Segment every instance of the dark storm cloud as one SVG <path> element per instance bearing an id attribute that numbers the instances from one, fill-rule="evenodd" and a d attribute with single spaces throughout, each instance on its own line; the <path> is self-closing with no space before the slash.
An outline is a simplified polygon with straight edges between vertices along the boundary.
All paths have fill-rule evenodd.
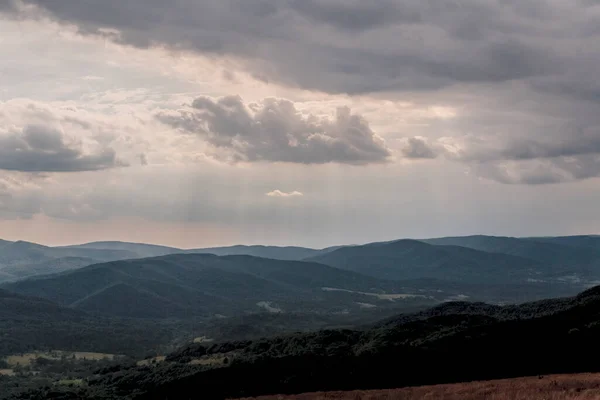
<path id="1" fill-rule="evenodd" d="M 291 8 L 306 17 L 316 22 L 327 24 L 339 29 L 346 30 L 352 32 L 361 31 L 374 28 L 379 28 L 385 25 L 399 22 L 414 23 L 421 21 L 420 10 L 390 1 L 379 1 L 375 4 L 358 0 L 292 0 L 290 3 Z"/>
<path id="2" fill-rule="evenodd" d="M 575 157 L 600 154 L 600 126 L 583 129 L 565 129 L 554 135 L 547 133 L 545 138 L 534 139 L 506 138 L 484 140 L 478 139 L 466 140 L 462 149 L 451 156 L 459 160 L 467 162 L 518 161 L 567 157 Z"/>
<path id="3" fill-rule="evenodd" d="M 191 109 L 175 114 L 158 114 L 159 120 L 183 131 L 200 135 L 215 147 L 227 150 L 233 154 L 235 160 L 252 162 L 259 161 L 285 162 L 305 164 L 322 164 L 332 162 L 356 165 L 387 162 L 390 153 L 382 140 L 371 129 L 367 121 L 359 115 L 352 114 L 349 108 L 339 108 L 334 119 L 322 118 L 301 113 L 292 102 L 280 99 L 266 99 L 259 104 L 245 105 L 239 96 L 230 96 L 215 100 L 204 97 L 195 99 Z"/>
<path id="4" fill-rule="evenodd" d="M 58 130 L 38 125 L 30 125 L 18 132 L 13 132 L 0 136 L 0 170 L 31 172 L 70 172 L 99 170 L 111 168 L 122 165 L 117 159 L 115 152 L 111 149 L 106 148 L 91 154 L 85 154 L 81 149 L 65 143 L 63 135 Z"/>
<path id="5" fill-rule="evenodd" d="M 244 60 L 248 72 L 262 80 L 333 93 L 362 93 L 385 92 L 397 99 L 435 90 L 435 101 L 446 92 L 459 93 L 444 105 L 459 109 L 452 133 L 457 141 L 464 132 L 479 135 L 480 141 L 467 141 L 451 152 L 431 140 L 411 139 L 401 153 L 405 158 L 447 158 L 468 164 L 483 175 L 504 183 L 540 184 L 584 179 L 600 175 L 598 166 L 600 122 L 596 108 L 600 99 L 597 72 L 600 68 L 600 8 L 597 1 L 531 0 L 384 0 L 373 2 L 354 0 L 177 0 L 169 3 L 161 0 L 110 0 L 98 1 L 62 0 L 24 0 L 40 7 L 52 18 L 77 25 L 83 34 L 100 34 L 112 40 L 140 47 L 159 45 Z M 237 160 L 312 163 L 335 162 L 361 164 L 386 161 L 390 152 L 372 133 L 366 122 L 342 109 L 335 120 L 324 123 L 300 118 L 293 105 L 263 102 L 255 112 L 234 98 L 216 101 L 197 99 L 193 110 L 161 116 L 163 122 L 200 135 L 216 147 L 230 151 Z M 514 98 L 489 111 L 479 104 L 515 88 Z M 554 119 L 583 127 L 575 131 L 567 129 L 549 134 L 540 125 L 552 125 Z M 0 0 L 0 10 L 8 10 L 9 1 Z M 523 124 L 503 120 L 523 119 Z M 486 121 L 485 112 L 496 114 Z"/>
<path id="6" fill-rule="evenodd" d="M 576 39 L 593 42 L 593 36 L 583 27 L 596 25 L 599 19 L 582 4 L 543 0 L 534 0 L 524 5 L 520 2 L 503 0 L 433 0 L 418 2 L 403 0 L 364 2 L 356 0 L 287 0 L 279 1 L 255 0 L 237 1 L 179 0 L 172 2 L 153 0 L 110 0 L 87 2 L 76 0 L 25 0 L 43 8 L 57 19 L 77 24 L 83 32 L 92 33 L 104 28 L 120 30 L 115 40 L 143 47 L 154 43 L 216 54 L 242 56 L 251 72 L 272 81 L 331 92 L 356 93 L 405 89 L 428 90 L 466 82 L 501 82 L 554 75 L 561 76 L 577 61 L 569 53 L 570 40 Z M 574 31 L 571 26 L 580 22 L 582 28 Z"/>

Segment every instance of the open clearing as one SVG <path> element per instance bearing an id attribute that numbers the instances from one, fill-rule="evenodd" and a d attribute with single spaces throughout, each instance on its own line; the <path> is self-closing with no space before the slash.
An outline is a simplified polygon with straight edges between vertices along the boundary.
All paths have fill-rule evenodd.
<path id="1" fill-rule="evenodd" d="M 200 336 L 202 337 L 198 337 L 194 338 L 193 342 L 196 343 L 209 343 L 214 342 L 214 339 L 206 337 L 207 336 Z"/>
<path id="2" fill-rule="evenodd" d="M 430 386 L 385 390 L 334 392 L 321 392 L 296 395 L 286 395 L 264 396 L 256 398 L 262 400 L 393 400 L 415 400 L 419 399 L 438 400 L 478 400 L 482 399 L 493 400 L 585 400 L 600 399 L 600 374 L 576 374 L 572 375 L 552 375 L 540 377 L 531 377 L 501 380 Z"/>
<path id="3" fill-rule="evenodd" d="M 167 356 L 158 356 L 153 358 L 141 360 L 137 362 L 137 365 L 140 366 L 147 366 L 160 363 L 165 361 L 166 357 Z"/>
<path id="4" fill-rule="evenodd" d="M 381 300 L 388 300 L 392 301 L 401 299 L 418 298 L 431 298 L 423 295 L 411 294 L 385 294 L 365 292 L 353 291 L 344 289 L 325 287 L 320 288 L 324 291 L 332 291 L 352 293 L 361 295 L 368 296 L 376 297 Z"/>
<path id="5" fill-rule="evenodd" d="M 211 366 L 225 364 L 226 362 L 227 356 L 215 355 L 213 356 L 206 356 L 199 358 L 194 359 L 189 362 L 190 365 L 213 365 Z"/>
<path id="6" fill-rule="evenodd" d="M 14 376 L 15 374 L 13 369 L 0 369 L 0 375 L 7 376 Z"/>
<path id="7" fill-rule="evenodd" d="M 18 366 L 27 366 L 31 365 L 31 362 L 38 358 L 44 358 L 50 360 L 60 360 L 63 358 L 81 360 L 94 360 L 96 361 L 105 359 L 109 359 L 111 360 L 118 356 L 110 354 L 87 352 L 76 352 L 60 351 L 56 351 L 27 353 L 20 355 L 14 355 L 6 357 L 6 361 L 8 365 L 13 367 Z"/>

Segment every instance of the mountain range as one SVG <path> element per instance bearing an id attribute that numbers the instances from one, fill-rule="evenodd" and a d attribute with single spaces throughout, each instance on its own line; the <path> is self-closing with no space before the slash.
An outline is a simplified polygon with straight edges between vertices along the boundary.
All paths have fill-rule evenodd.
<path id="1" fill-rule="evenodd" d="M 5 289 L 18 293 L 43 297 L 63 305 L 86 311 L 125 317 L 160 318 L 202 316 L 206 317 L 238 315 L 260 311 L 287 312 L 341 313 L 368 308 L 421 304 L 431 304 L 438 302 L 427 293 L 404 293 L 402 285 L 311 262 L 287 261 L 267 259 L 250 256 L 217 256 L 209 254 L 177 254 L 153 258 L 126 260 L 97 264 L 69 272 L 20 281 L 4 285 Z"/>
<path id="2" fill-rule="evenodd" d="M 111 316 L 145 318 L 236 316 L 261 311 L 273 312 L 350 313 L 385 308 L 433 304 L 459 298 L 497 303 L 523 302 L 549 297 L 570 295 L 600 282 L 600 238 L 592 236 L 545 238 L 516 238 L 480 236 L 420 240 L 400 240 L 362 245 L 333 247 L 320 250 L 297 247 L 243 246 L 186 250 L 156 245 L 116 242 L 100 242 L 63 247 L 48 247 L 26 242 L 0 242 L 0 279 L 4 279 L 3 288 L 22 294 L 42 297 L 72 308 Z"/>
<path id="3" fill-rule="evenodd" d="M 472 236 L 416 240 L 406 239 L 360 245 L 339 246 L 320 250 L 298 247 L 242 246 L 202 249 L 184 249 L 135 243 L 101 242 L 51 248 L 33 243 L 0 241 L 0 331 L 0 356 L 43 350 L 93 351 L 137 357 L 169 353 L 177 346 L 183 347 L 167 356 L 165 363 L 150 367 L 127 365 L 91 375 L 85 386 L 70 394 L 57 390 L 58 398 L 117 398 L 128 391 L 138 398 L 184 398 L 201 387 L 207 399 L 314 390 L 377 388 L 556 372 L 593 370 L 600 349 L 595 343 L 600 315 L 600 288 L 593 286 L 600 282 L 600 236 L 583 236 L 525 238 Z M 467 357 L 470 367 L 457 368 L 453 360 Z M 214 341 L 214 345 L 190 344 L 195 337 Z M 25 398 L 53 398 L 51 393 L 42 391 Z M 513 368 L 500 367 L 512 362 Z"/>

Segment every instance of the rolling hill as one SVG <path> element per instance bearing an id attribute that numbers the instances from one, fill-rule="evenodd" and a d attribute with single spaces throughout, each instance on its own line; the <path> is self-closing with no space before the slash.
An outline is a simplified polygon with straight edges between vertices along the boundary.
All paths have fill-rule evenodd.
<path id="1" fill-rule="evenodd" d="M 37 297 L 17 294 L 0 289 L 0 356 L 55 349 L 77 351 L 92 351 L 115 354 L 143 355 L 154 349 L 169 346 L 176 338 L 189 333 L 175 326 L 149 321 L 99 317 Z"/>
<path id="2" fill-rule="evenodd" d="M 21 279 L 42 274 L 49 274 L 77 268 L 95 263 L 122 259 L 137 258 L 137 254 L 126 250 L 85 248 L 70 248 L 50 247 L 24 241 L 10 242 L 0 242 L 0 282 Z"/>
<path id="3" fill-rule="evenodd" d="M 546 237 L 538 237 L 526 238 L 533 241 L 547 243 L 564 245 L 578 247 L 586 247 L 595 249 L 600 250 L 600 236 L 596 235 L 578 235 L 574 236 Z"/>
<path id="4" fill-rule="evenodd" d="M 94 242 L 78 245 L 66 246 L 63 248 L 81 249 L 118 250 L 131 252 L 136 254 L 136 258 L 142 258 L 153 257 L 172 254 L 212 254 L 220 256 L 239 255 L 248 255 L 257 257 L 291 261 L 298 260 L 326 253 L 334 250 L 342 246 L 325 248 L 320 250 L 309 248 L 293 246 L 286 246 L 240 245 L 220 247 L 185 249 L 163 246 L 139 243 L 135 243 L 112 241 L 106 242 Z"/>
<path id="5" fill-rule="evenodd" d="M 467 247 L 433 245 L 413 240 L 399 240 L 394 242 L 376 243 L 360 246 L 346 247 L 315 257 L 309 258 L 309 260 L 383 279 L 400 280 L 429 278 L 469 283 L 522 283 L 535 280 L 546 271 L 546 266 L 537 261 L 517 256 L 476 250 Z"/>
<path id="6" fill-rule="evenodd" d="M 481 251 L 500 253 L 521 257 L 544 263 L 549 266 L 554 266 L 554 270 L 566 274 L 576 270 L 586 275 L 586 279 L 595 279 L 600 276 L 593 270 L 600 265 L 600 248 L 583 244 L 589 244 L 597 242 L 593 237 L 584 237 L 528 238 L 521 238 L 486 236 L 450 237 L 424 240 L 425 243 L 437 245 L 450 245 L 470 248 Z"/>
<path id="7" fill-rule="evenodd" d="M 63 249 L 90 250 L 124 251 L 136 256 L 128 258 L 143 258 L 160 256 L 184 252 L 184 250 L 178 248 L 140 243 L 134 243 L 114 241 L 104 241 L 102 242 L 94 242 L 82 244 L 59 247 Z"/>
<path id="8" fill-rule="evenodd" d="M 400 284 L 381 280 L 317 263 L 266 259 L 249 256 L 218 256 L 207 254 L 178 254 L 152 258 L 116 261 L 93 265 L 69 272 L 11 283 L 4 285 L 6 289 L 23 294 L 40 296 L 70 307 L 97 313 L 126 317 L 165 318 L 224 315 L 228 316 L 261 311 L 280 312 L 341 313 L 362 310 L 366 307 L 388 307 L 413 306 L 417 304 L 434 304 L 440 301 L 426 293 L 406 293 Z"/>

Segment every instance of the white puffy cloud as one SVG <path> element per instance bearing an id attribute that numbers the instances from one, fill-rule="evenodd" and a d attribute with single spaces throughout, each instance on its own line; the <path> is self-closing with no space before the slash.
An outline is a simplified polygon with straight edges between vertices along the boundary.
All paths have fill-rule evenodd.
<path id="1" fill-rule="evenodd" d="M 194 100 L 190 108 L 174 112 L 161 113 L 156 117 L 166 124 L 182 131 L 199 135 L 216 148 L 227 150 L 232 160 L 252 162 L 263 161 L 296 163 L 303 164 L 323 164 L 332 162 L 359 165 L 388 162 L 391 155 L 383 140 L 372 131 L 367 121 L 359 115 L 353 114 L 348 107 L 339 107 L 334 118 L 319 117 L 310 114 L 304 115 L 291 101 L 271 98 L 246 105 L 239 96 L 228 96 L 216 100 L 206 97 L 201 97 Z"/>

